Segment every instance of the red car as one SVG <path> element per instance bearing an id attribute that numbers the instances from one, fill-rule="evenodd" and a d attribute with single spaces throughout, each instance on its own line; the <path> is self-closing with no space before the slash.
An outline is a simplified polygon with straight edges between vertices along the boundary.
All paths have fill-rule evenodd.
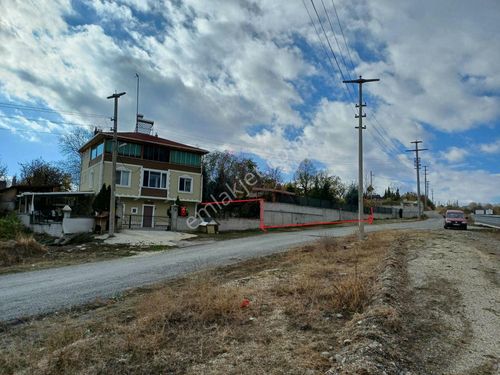
<path id="1" fill-rule="evenodd" d="M 467 228 L 467 218 L 462 210 L 447 210 L 444 216 L 445 219 L 444 226 L 445 229 L 454 227 L 466 230 Z"/>

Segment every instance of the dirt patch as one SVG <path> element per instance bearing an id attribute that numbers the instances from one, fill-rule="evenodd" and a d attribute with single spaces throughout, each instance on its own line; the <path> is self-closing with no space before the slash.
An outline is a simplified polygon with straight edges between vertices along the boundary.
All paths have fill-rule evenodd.
<path id="1" fill-rule="evenodd" d="M 400 233 L 371 233 L 368 241 L 360 243 L 353 238 L 338 239 L 328 238 L 293 251 L 201 273 L 148 290 L 137 291 L 122 299 L 71 312 L 48 316 L 15 326 L 4 326 L 0 341 L 0 368 L 6 374 L 23 372 L 35 374 L 92 373 L 135 374 L 225 374 L 236 373 L 261 374 L 270 373 L 303 374 L 322 374 L 332 366 L 339 350 L 339 333 L 355 314 L 362 314 L 374 296 L 378 271 L 390 245 L 396 241 Z"/>
<path id="2" fill-rule="evenodd" d="M 9 241 L 0 242 L 0 274 L 29 271 L 91 262 L 123 257 L 142 255 L 146 255 L 151 252 L 166 251 L 174 247 L 159 245 L 130 246 L 124 245 L 111 245 L 100 242 L 88 242 L 88 243 L 57 246 L 50 245 L 54 240 L 42 237 L 37 240 L 29 240 L 29 247 L 25 241 L 19 243 L 13 240 Z"/>

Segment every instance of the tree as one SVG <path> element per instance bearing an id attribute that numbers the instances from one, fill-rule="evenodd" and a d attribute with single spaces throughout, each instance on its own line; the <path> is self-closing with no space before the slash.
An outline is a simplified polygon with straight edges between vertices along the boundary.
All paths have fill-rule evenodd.
<path id="1" fill-rule="evenodd" d="M 213 152 L 205 156 L 203 162 L 203 177 L 204 181 L 203 194 L 203 199 L 207 200 L 219 199 L 223 193 L 229 194 L 236 199 L 235 195 L 242 197 L 246 196 L 246 192 L 245 188 L 249 190 L 252 187 L 245 181 L 248 174 L 250 174 L 254 177 L 251 181 L 255 181 L 254 185 L 262 182 L 262 173 L 259 172 L 256 164 L 253 160 L 235 155 L 227 152 Z"/>
<path id="2" fill-rule="evenodd" d="M 280 186 L 283 181 L 282 170 L 278 167 L 274 168 L 268 168 L 264 173 L 261 183 L 262 187 L 268 188 L 275 189 L 279 186 Z"/>
<path id="3" fill-rule="evenodd" d="M 313 185 L 308 196 L 315 198 L 327 200 L 334 202 L 338 202 L 345 193 L 345 187 L 342 183 L 341 179 L 337 176 L 332 176 L 328 175 L 325 171 L 320 171 L 314 176 L 314 180 Z"/>
<path id="4" fill-rule="evenodd" d="M 94 136 L 92 131 L 81 127 L 75 127 L 70 133 L 63 135 L 59 138 L 59 147 L 60 151 L 66 158 L 64 165 L 65 170 L 70 174 L 73 184 L 79 185 L 80 179 L 80 175 L 81 159 L 79 149 Z"/>
<path id="5" fill-rule="evenodd" d="M 309 192 L 313 185 L 316 176 L 318 172 L 312 161 L 309 159 L 304 159 L 299 165 L 294 177 L 298 188 L 304 196 L 308 196 Z"/>
<path id="6" fill-rule="evenodd" d="M 61 186 L 63 190 L 70 190 L 71 186 L 71 176 L 62 169 L 54 165 L 39 158 L 25 163 L 19 163 L 21 170 L 20 184 L 31 186 Z"/>
<path id="7" fill-rule="evenodd" d="M 357 186 L 353 183 L 350 184 L 348 188 L 344 199 L 346 204 L 347 205 L 353 207 L 357 206 L 358 202 L 358 190 Z"/>
<path id="8" fill-rule="evenodd" d="M 0 181 L 6 181 L 7 179 L 7 166 L 0 161 Z"/>
<path id="9" fill-rule="evenodd" d="M 111 187 L 109 186 L 107 187 L 104 183 L 99 192 L 95 197 L 93 202 L 92 205 L 93 210 L 98 212 L 109 211 L 110 203 L 111 191 Z"/>

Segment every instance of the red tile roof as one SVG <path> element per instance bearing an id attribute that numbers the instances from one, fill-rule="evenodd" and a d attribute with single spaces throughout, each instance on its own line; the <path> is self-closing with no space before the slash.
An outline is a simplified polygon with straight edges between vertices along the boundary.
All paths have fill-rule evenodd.
<path id="1" fill-rule="evenodd" d="M 137 141 L 143 143 L 149 143 L 167 146 L 174 149 L 193 152 L 196 153 L 205 154 L 209 151 L 199 148 L 180 143 L 156 136 L 141 133 L 133 132 L 117 132 L 118 140 L 126 140 Z M 113 134 L 112 132 L 100 132 L 89 141 L 85 145 L 81 147 L 80 152 L 87 148 L 89 146 L 95 142 L 92 142 L 100 136 L 103 136 L 107 138 L 111 138 Z"/>

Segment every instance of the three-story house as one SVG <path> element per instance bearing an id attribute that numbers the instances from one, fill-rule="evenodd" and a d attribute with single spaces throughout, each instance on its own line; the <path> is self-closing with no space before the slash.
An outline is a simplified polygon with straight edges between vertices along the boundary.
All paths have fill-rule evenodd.
<path id="1" fill-rule="evenodd" d="M 201 202 L 202 196 L 202 156 L 209 152 L 202 149 L 155 136 L 138 132 L 118 132 L 118 152 L 116 172 L 115 176 L 116 182 L 117 213 L 125 223 L 131 221 L 135 226 L 148 227 L 162 226 L 168 224 L 169 208 L 178 198 L 190 213 L 195 211 L 197 203 Z M 99 132 L 80 149 L 81 159 L 80 191 L 91 191 L 97 194 L 100 190 L 103 184 L 110 185 L 112 176 L 112 143 L 113 133 L 107 132 Z"/>

